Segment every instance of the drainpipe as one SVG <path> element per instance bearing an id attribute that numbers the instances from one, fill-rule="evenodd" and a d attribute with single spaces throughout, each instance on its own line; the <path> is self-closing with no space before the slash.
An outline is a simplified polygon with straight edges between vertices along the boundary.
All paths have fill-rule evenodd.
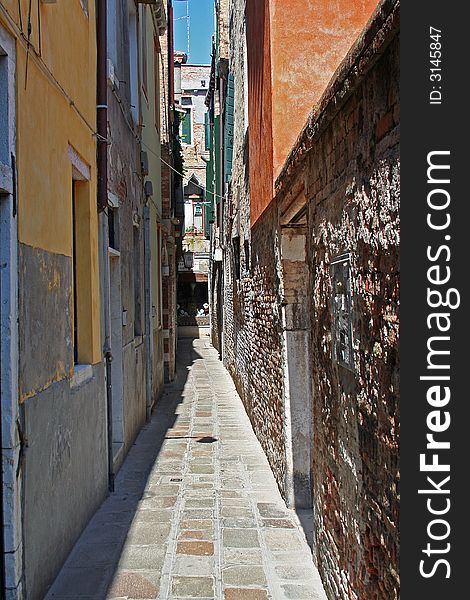
<path id="1" fill-rule="evenodd" d="M 108 249 L 109 243 L 108 239 L 109 233 L 107 219 L 107 215 L 103 213 L 101 222 L 102 226 L 102 253 L 103 273 L 104 329 L 104 342 L 103 351 L 106 367 L 106 393 L 107 433 L 108 483 L 109 491 L 114 493 L 114 472 L 113 449 L 112 407 L 112 369 L 111 371 L 112 356 L 110 340 L 110 286 L 109 263 Z"/>
<path id="2" fill-rule="evenodd" d="M 102 247 L 104 302 L 104 346 L 103 350 L 106 366 L 106 397 L 107 419 L 108 486 L 110 492 L 114 492 L 113 438 L 112 425 L 112 393 L 111 364 L 112 358 L 110 342 L 110 300 L 108 243 L 108 227 L 106 210 L 108 205 L 107 192 L 107 183 L 108 179 L 107 168 L 107 51 L 107 0 L 97 0 L 96 5 L 97 62 L 97 198 L 98 210 L 105 213 L 102 216 Z"/>
<path id="3" fill-rule="evenodd" d="M 150 210 L 147 197 L 147 202 L 144 208 L 144 278 L 145 310 L 145 339 L 146 361 L 146 417 L 148 422 L 150 420 L 152 405 L 152 374 L 153 358 L 151 334 L 152 334 L 152 320 L 151 275 L 151 262 L 150 217 Z"/>
<path id="4" fill-rule="evenodd" d="M 220 111 L 219 143 L 220 151 L 219 178 L 220 176 L 219 205 L 219 243 L 222 253 L 222 260 L 219 272 L 220 280 L 220 297 L 218 301 L 220 321 L 219 326 L 220 358 L 223 364 L 225 359 L 225 350 L 224 345 L 225 341 L 224 326 L 224 286 L 225 282 L 224 271 L 226 256 L 224 234 L 224 222 L 223 224 L 225 191 L 224 187 L 224 155 L 225 151 L 224 144 L 224 121 L 222 113 Z M 224 80 L 221 76 L 219 79 L 219 106 L 222 106 L 222 99 L 225 99 L 225 91 Z"/>

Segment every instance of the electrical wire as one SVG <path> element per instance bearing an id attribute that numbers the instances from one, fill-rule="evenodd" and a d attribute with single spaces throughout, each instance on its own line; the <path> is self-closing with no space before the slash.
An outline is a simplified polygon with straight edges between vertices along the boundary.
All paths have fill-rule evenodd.
<path id="1" fill-rule="evenodd" d="M 20 27 L 21 32 L 23 32 L 22 14 L 21 4 L 21 0 L 18 0 L 17 5 L 18 3 L 18 12 Z"/>
<path id="2" fill-rule="evenodd" d="M 41 22 L 41 18 L 40 1 L 38 0 L 37 5 L 37 12 L 38 32 L 38 52 L 39 56 L 42 56 L 42 41 Z"/>
<path id="3" fill-rule="evenodd" d="M 28 39 L 23 30 L 18 27 L 15 21 L 7 9 L 0 2 L 0 12 L 4 15 L 10 26 L 15 32 L 17 36 L 17 40 L 21 43 L 24 49 L 28 52 L 28 47 L 33 50 L 30 53 L 39 67 L 49 80 L 65 98 L 68 102 L 70 106 L 84 123 L 90 131 L 93 137 L 96 137 L 102 141 L 108 141 L 98 134 L 93 126 L 91 125 L 70 96 L 63 87 L 61 83 L 56 79 L 43 59 L 37 53 L 32 45 L 28 41 Z"/>
<path id="4" fill-rule="evenodd" d="M 90 131 L 93 137 L 110 144 L 111 140 L 100 135 L 89 122 L 63 87 L 61 83 L 56 79 L 45 62 L 43 61 L 42 57 L 38 55 L 23 31 L 19 28 L 7 9 L 0 3 L 0 10 L 16 33 L 18 39 L 26 50 L 32 48 L 31 56 L 34 58 L 38 65 L 51 82 L 66 99 L 71 107 L 85 124 Z M 184 174 L 165 161 L 161 156 L 145 143 L 140 138 L 136 133 L 134 128 L 129 122 L 120 98 L 117 93 L 113 90 L 127 125 L 137 141 L 169 168 L 184 179 Z M 194 185 L 215 198 L 224 199 L 224 197 L 214 192 L 209 191 L 203 186 L 192 182 Z M 187 1 L 185 0 L 173 0 L 176 1 Z M 20 15 L 21 13 L 21 8 L 19 4 Z"/>
<path id="5" fill-rule="evenodd" d="M 152 154 L 173 171 L 184 179 L 185 176 L 184 173 L 180 172 L 171 165 L 164 160 L 154 149 L 149 146 L 137 135 L 133 126 L 129 122 L 128 117 L 125 110 L 121 100 L 119 96 L 113 88 L 113 93 L 117 100 L 121 110 L 122 114 L 127 125 L 130 131 L 136 140 L 145 148 Z M 210 192 L 205 187 L 200 185 L 193 182 L 193 186 L 194 185 L 202 190 L 208 194 L 210 194 L 218 198 L 224 199 L 224 197 L 214 192 Z M 107 141 L 110 143 L 110 140 Z"/>
<path id="6" fill-rule="evenodd" d="M 31 46 L 31 41 L 32 27 L 31 18 L 32 0 L 29 0 L 28 16 L 27 29 L 27 46 L 26 57 L 25 76 L 25 80 L 24 89 L 26 90 L 27 86 L 28 74 L 29 58 Z"/>
<path id="7" fill-rule="evenodd" d="M 150 152 L 155 156 L 160 159 L 160 161 L 177 174 L 184 178 L 185 174 L 180 172 L 158 155 L 155 151 L 142 141 L 141 142 L 142 146 L 143 146 Z M 218 194 L 210 191 L 206 188 L 194 182 L 190 182 L 195 186 L 199 188 L 208 194 L 221 199 L 225 199 L 225 197 Z"/>

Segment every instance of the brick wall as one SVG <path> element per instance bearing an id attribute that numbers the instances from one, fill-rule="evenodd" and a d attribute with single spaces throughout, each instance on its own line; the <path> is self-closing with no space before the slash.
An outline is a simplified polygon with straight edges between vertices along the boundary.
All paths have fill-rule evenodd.
<path id="1" fill-rule="evenodd" d="M 313 393 L 312 471 L 317 562 L 330 599 L 395 600 L 399 593 L 398 567 L 399 473 L 398 437 L 399 433 L 398 308 L 399 294 L 399 78 L 398 8 L 396 2 L 385 2 L 367 32 L 358 42 L 312 116 L 277 183 L 278 200 L 291 189 L 295 180 L 303 179 L 308 200 L 308 245 Z M 334 315 L 333 299 L 335 292 L 331 262 L 344 252 L 351 255 L 353 358 L 351 368 L 346 368 L 333 359 Z"/>
<path id="2" fill-rule="evenodd" d="M 283 385 L 286 367 L 283 363 L 282 302 L 288 302 L 295 285 L 281 268 L 279 235 L 282 226 L 303 227 L 307 232 L 307 294 L 302 300 L 308 319 L 312 397 L 311 475 L 315 531 L 314 554 L 330 600 L 396 600 L 399 596 L 398 562 L 399 476 L 398 454 L 399 432 L 398 310 L 399 296 L 399 2 L 384 0 L 344 61 L 311 114 L 275 185 L 275 199 L 250 229 L 249 215 L 251 182 L 244 185 L 248 161 L 241 101 L 235 99 L 235 133 L 232 187 L 224 209 L 224 361 L 244 402 L 256 434 L 265 451 L 282 492 L 286 495 L 286 446 Z M 334 312 L 342 282 L 334 283 L 334 259 L 347 253 L 350 258 L 352 344 L 349 365 L 333 356 L 334 327 L 343 327 L 345 316 Z M 231 55 L 230 67 L 239 83 L 244 80 L 240 62 L 240 0 L 232 4 Z M 288 219 L 284 209 L 297 203 Z"/>
<path id="3" fill-rule="evenodd" d="M 225 265 L 224 308 L 224 362 L 232 377 L 244 403 L 256 434 L 267 456 L 281 491 L 285 492 L 286 459 L 284 437 L 282 329 L 282 321 L 279 276 L 275 258 L 277 251 L 277 220 L 274 206 L 266 210 L 251 232 L 251 254 L 249 271 L 245 259 L 245 245 L 242 240 L 238 252 L 235 247 L 239 243 L 239 237 L 232 238 L 229 230 L 226 235 L 230 241 L 227 245 Z M 235 265 L 239 251 L 240 257 L 240 279 L 237 279 Z"/>

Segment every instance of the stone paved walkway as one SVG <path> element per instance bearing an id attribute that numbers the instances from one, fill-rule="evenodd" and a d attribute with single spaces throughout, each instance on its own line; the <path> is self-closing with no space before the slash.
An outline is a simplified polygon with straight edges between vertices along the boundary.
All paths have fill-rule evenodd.
<path id="1" fill-rule="evenodd" d="M 285 507 L 264 454 L 256 438 L 231 380 L 207 339 L 180 340 L 179 361 L 179 379 L 167 387 L 163 399 L 158 403 L 151 421 L 140 434 L 116 479 L 116 492 L 105 501 L 79 540 L 47 596 L 47 600 L 168 599 L 266 600 L 294 599 L 327 600 L 307 544 L 294 512 Z"/>

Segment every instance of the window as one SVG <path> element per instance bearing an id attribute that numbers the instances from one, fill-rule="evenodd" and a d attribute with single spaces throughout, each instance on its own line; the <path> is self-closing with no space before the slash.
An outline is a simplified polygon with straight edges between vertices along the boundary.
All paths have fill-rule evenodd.
<path id="1" fill-rule="evenodd" d="M 138 105 L 138 61 L 137 38 L 137 19 L 136 8 L 134 0 L 128 0 L 128 22 L 129 44 L 129 98 L 132 117 L 135 124 L 137 125 L 139 112 Z"/>
<path id="2" fill-rule="evenodd" d="M 155 99 L 155 125 L 158 132 L 160 133 L 161 129 L 161 101 L 165 99 L 166 95 L 160 93 L 160 45 L 158 37 L 154 36 L 154 71 Z"/>
<path id="3" fill-rule="evenodd" d="M 353 338 L 352 325 L 351 262 L 351 255 L 348 253 L 339 256 L 334 259 L 330 266 L 332 279 L 333 295 L 332 301 L 333 307 L 333 358 L 339 365 L 354 371 Z"/>
<path id="4" fill-rule="evenodd" d="M 73 180 L 72 187 L 72 266 L 73 306 L 73 341 L 74 363 L 78 364 L 78 313 L 77 290 L 77 236 L 76 193 L 76 182 Z"/>
<path id="5" fill-rule="evenodd" d="M 211 130 L 210 123 L 209 112 L 205 112 L 204 115 L 205 138 L 205 150 L 210 152 L 211 148 Z"/>
<path id="6" fill-rule="evenodd" d="M 147 71 L 148 67 L 147 52 L 147 7 L 143 5 L 142 12 L 142 21 L 141 25 L 142 29 L 142 85 L 144 93 L 148 100 L 148 80 Z"/>
<path id="7" fill-rule="evenodd" d="M 250 271 L 250 245 L 248 240 L 245 240 L 244 243 L 245 266 L 245 271 L 249 273 Z"/>
<path id="8" fill-rule="evenodd" d="M 133 252 L 134 266 L 133 270 L 134 276 L 134 337 L 141 336 L 143 331 L 142 326 L 142 290 L 141 263 L 140 240 L 140 231 L 138 227 L 134 225 L 133 232 Z"/>
<path id="9" fill-rule="evenodd" d="M 157 307 L 156 311 L 157 313 L 157 324 L 159 328 L 162 324 L 162 276 L 161 272 L 162 254 L 162 235 L 161 228 L 160 224 L 157 224 L 157 254 L 156 258 L 157 262 Z"/>
<path id="10" fill-rule="evenodd" d="M 109 247 L 115 250 L 119 251 L 119 220 L 118 209 L 108 207 L 108 217 L 109 239 Z"/>
<path id="11" fill-rule="evenodd" d="M 195 203 L 193 206 L 193 220 L 195 233 L 204 233 L 204 211 L 203 204 L 199 203 Z"/>
<path id="12" fill-rule="evenodd" d="M 233 263 L 234 273 L 237 280 L 240 280 L 240 237 L 238 236 L 232 239 L 233 257 Z"/>
<path id="13" fill-rule="evenodd" d="M 181 117 L 181 142 L 190 145 L 192 142 L 192 113 L 191 108 L 186 108 L 184 113 Z"/>
<path id="14" fill-rule="evenodd" d="M 98 333 L 94 328 L 94 297 L 96 290 L 94 255 L 92 249 L 94 242 L 94 236 L 92 230 L 90 207 L 90 183 L 74 170 L 71 183 L 72 258 L 72 300 L 73 354 L 74 364 L 93 364 L 96 360 L 95 351 L 98 346 L 96 338 Z"/>
<path id="15" fill-rule="evenodd" d="M 9 165 L 11 160 L 10 156 L 9 147 L 9 104 L 8 92 L 9 88 L 8 81 L 8 59 L 7 55 L 4 55 L 0 45 L 0 88 L 1 92 L 0 107 L 0 163 L 7 165 Z"/>

